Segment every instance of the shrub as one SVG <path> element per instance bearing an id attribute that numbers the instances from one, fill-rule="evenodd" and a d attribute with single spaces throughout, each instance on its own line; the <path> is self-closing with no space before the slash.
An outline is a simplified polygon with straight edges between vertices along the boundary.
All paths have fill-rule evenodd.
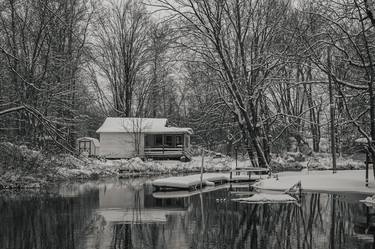
<path id="1" fill-rule="evenodd" d="M 7 142 L 5 143 L 0 143 L 0 166 L 3 170 L 8 169 L 21 169 L 27 171 L 38 168 L 42 166 L 45 159 L 41 152 L 31 150 L 24 146 L 18 146 Z"/>

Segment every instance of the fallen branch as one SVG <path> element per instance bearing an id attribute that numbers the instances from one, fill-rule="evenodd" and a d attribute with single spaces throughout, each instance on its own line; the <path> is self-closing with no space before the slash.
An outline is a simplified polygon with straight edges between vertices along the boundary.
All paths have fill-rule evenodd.
<path id="1" fill-rule="evenodd" d="M 0 116 L 3 115 L 13 112 L 19 111 L 25 109 L 25 106 L 17 106 L 19 107 L 14 107 L 1 111 L 0 112 Z"/>
<path id="2" fill-rule="evenodd" d="M 74 148 L 70 148 L 61 143 L 55 139 L 54 135 L 63 140 L 66 141 L 65 137 L 63 136 L 59 130 L 55 127 L 54 123 L 45 117 L 44 116 L 40 111 L 33 107 L 26 105 L 22 105 L 20 106 L 14 107 L 1 111 L 0 112 L 0 116 L 10 113 L 15 112 L 22 111 L 26 111 L 26 112 L 31 114 L 32 115 L 37 119 L 47 128 L 46 130 L 56 144 L 60 146 L 67 151 L 74 154 Z"/>

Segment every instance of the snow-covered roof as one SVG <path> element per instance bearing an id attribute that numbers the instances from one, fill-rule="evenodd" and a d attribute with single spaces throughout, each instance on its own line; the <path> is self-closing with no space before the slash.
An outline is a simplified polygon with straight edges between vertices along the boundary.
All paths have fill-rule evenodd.
<path id="1" fill-rule="evenodd" d="M 82 138 L 78 138 L 77 141 L 81 141 L 86 140 L 86 141 L 88 140 L 93 142 L 96 147 L 100 147 L 100 143 L 98 139 L 90 137 L 80 137 Z"/>
<path id="2" fill-rule="evenodd" d="M 167 119 L 161 118 L 120 118 L 108 117 L 104 122 L 100 128 L 95 132 L 99 133 L 103 133 L 124 132 L 131 132 L 154 133 L 187 133 L 192 134 L 192 129 L 190 128 L 171 127 L 167 127 Z"/>
<path id="3" fill-rule="evenodd" d="M 149 129 L 145 129 L 144 133 L 156 133 L 154 134 L 161 133 L 167 133 L 178 134 L 185 133 L 192 134 L 193 132 L 191 128 L 173 127 L 164 127 L 162 128 L 153 130 Z"/>

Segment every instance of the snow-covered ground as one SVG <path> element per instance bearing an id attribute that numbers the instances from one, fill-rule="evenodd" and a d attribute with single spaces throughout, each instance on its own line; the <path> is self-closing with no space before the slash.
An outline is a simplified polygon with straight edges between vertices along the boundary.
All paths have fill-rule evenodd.
<path id="1" fill-rule="evenodd" d="M 334 174 L 330 171 L 310 171 L 304 170 L 300 172 L 287 172 L 279 173 L 277 178 L 275 175 L 271 178 L 262 180 L 257 183 L 253 186 L 261 190 L 265 190 L 284 191 L 288 189 L 299 181 L 301 181 L 301 186 L 304 191 L 321 192 L 348 192 L 375 194 L 375 182 L 372 169 L 369 172 L 369 187 L 365 186 L 365 170 L 351 170 L 339 171 Z"/>
<path id="2" fill-rule="evenodd" d="M 200 156 L 192 158 L 191 162 L 184 162 L 173 160 L 167 160 L 163 161 L 155 160 L 143 161 L 139 158 L 134 158 L 127 160 L 101 160 L 82 157 L 83 158 L 77 158 L 71 155 L 62 155 L 51 158 L 46 158 L 32 151 L 39 159 L 32 166 L 26 167 L 7 167 L 9 166 L 0 167 L 0 173 L 3 172 L 0 176 L 0 189 L 15 188 L 36 188 L 58 181 L 62 181 L 78 179 L 93 179 L 105 177 L 114 177 L 119 176 L 126 177 L 167 174 L 179 174 L 200 172 L 201 168 L 202 160 Z M 209 172 L 228 171 L 235 166 L 235 161 L 228 157 L 217 158 L 209 157 L 204 157 L 204 171 Z M 29 157 L 27 150 L 28 154 L 24 155 L 24 152 L 20 153 L 25 159 L 26 165 L 30 165 L 27 161 L 35 161 L 33 157 Z"/>
<path id="3" fill-rule="evenodd" d="M 202 156 L 197 156 L 192 158 L 191 162 L 183 162 L 175 160 L 155 160 L 143 161 L 139 158 L 135 158 L 128 160 L 123 160 L 107 161 L 106 164 L 109 165 L 117 165 L 121 170 L 126 171 L 154 172 L 163 173 L 183 173 L 196 172 L 200 171 L 202 162 Z M 231 169 L 235 164 L 234 160 L 228 157 L 217 158 L 209 157 L 205 157 L 203 163 L 204 167 L 204 171 L 208 172 L 221 171 L 227 171 Z"/>
<path id="4" fill-rule="evenodd" d="M 78 158 L 68 154 L 52 155 L 46 155 L 39 151 L 30 150 L 25 146 L 19 146 L 8 143 L 0 143 L 0 152 L 2 156 L 0 158 L 0 189 L 7 188 L 38 188 L 59 181 L 63 181 L 79 179 L 90 179 L 119 176 L 120 175 L 124 177 L 143 176 L 166 174 L 172 175 L 197 173 L 201 171 L 202 156 L 194 156 L 190 162 L 184 162 L 173 160 L 151 160 L 143 161 L 139 158 L 135 158 L 127 160 L 102 160 L 84 157 Z M 271 166 L 272 172 L 292 170 L 300 170 L 303 168 L 307 168 L 311 170 L 323 170 L 332 168 L 328 153 L 307 158 L 299 152 L 289 152 L 283 155 L 273 155 Z M 204 157 L 204 172 L 226 172 L 236 167 L 236 159 L 226 156 L 218 157 L 214 152 Z M 363 169 L 364 165 L 363 161 L 340 158 L 338 160 L 338 169 Z M 251 163 L 245 156 L 242 160 L 238 160 L 237 167 L 250 167 Z M 295 176 L 290 175 L 283 187 L 293 185 L 299 177 Z M 348 171 L 339 174 L 350 175 L 365 174 L 359 171 L 352 174 Z M 352 181 L 341 181 L 343 186 L 347 186 Z M 283 186 L 281 183 L 283 180 L 282 178 L 277 185 Z M 330 173 L 322 171 L 321 174 L 325 175 Z M 273 180 L 264 183 L 269 185 Z M 302 176 L 304 173 L 296 173 Z M 309 187 L 308 182 L 305 188 Z"/>

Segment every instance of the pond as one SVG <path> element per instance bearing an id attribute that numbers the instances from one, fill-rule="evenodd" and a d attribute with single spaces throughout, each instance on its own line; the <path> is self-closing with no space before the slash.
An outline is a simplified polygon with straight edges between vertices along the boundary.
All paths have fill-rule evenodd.
<path id="1" fill-rule="evenodd" d="M 236 197 L 235 189 L 229 190 L 229 185 L 211 192 L 178 198 L 168 198 L 164 195 L 155 195 L 149 179 L 136 179 L 132 180 L 113 180 L 106 182 L 93 182 L 64 185 L 44 193 L 31 193 L 10 197 L 8 193 L 0 193 L 0 249 L 62 249 L 153 248 L 250 248 L 254 249 L 287 248 L 348 248 L 374 248 L 375 220 L 371 215 L 375 210 L 367 208 L 357 201 L 366 197 L 358 194 L 335 195 L 324 193 L 304 193 L 299 204 L 243 204 L 230 200 Z M 247 189 L 246 184 L 242 191 Z"/>

